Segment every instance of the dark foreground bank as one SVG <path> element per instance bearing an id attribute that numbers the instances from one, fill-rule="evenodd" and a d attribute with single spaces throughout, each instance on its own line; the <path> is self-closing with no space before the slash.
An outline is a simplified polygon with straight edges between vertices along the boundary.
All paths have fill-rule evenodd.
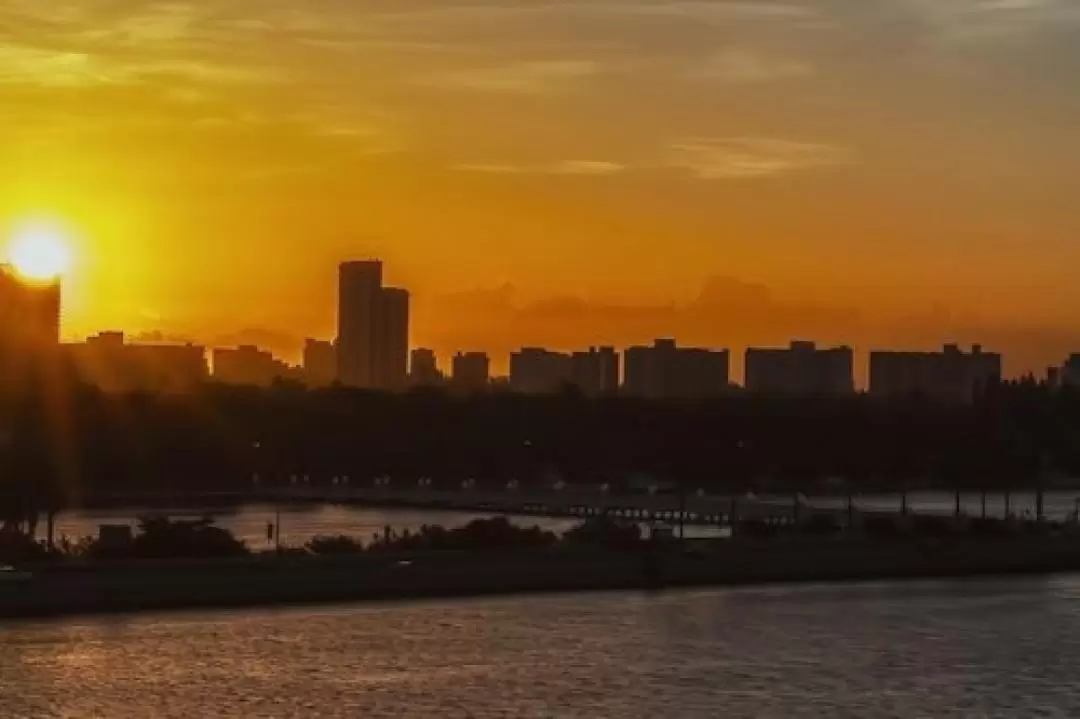
<path id="1" fill-rule="evenodd" d="M 683 547 L 617 552 L 581 551 L 441 552 L 371 556 L 314 557 L 310 556 L 250 557 L 234 559 L 77 563 L 34 568 L 29 578 L 0 580 L 0 617 L 7 618 L 153 610 L 464 596 L 511 593 L 616 590 L 790 582 L 815 582 L 1045 573 L 1080 571 L 1080 542 L 1070 537 L 1015 537 L 968 540 L 869 541 L 858 540 L 719 542 L 690 549 Z"/>

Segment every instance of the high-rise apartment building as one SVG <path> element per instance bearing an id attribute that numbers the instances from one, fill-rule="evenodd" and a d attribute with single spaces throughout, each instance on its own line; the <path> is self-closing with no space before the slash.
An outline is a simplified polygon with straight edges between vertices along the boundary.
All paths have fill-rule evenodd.
<path id="1" fill-rule="evenodd" d="M 0 383 L 17 385 L 27 380 L 29 374 L 42 372 L 42 362 L 56 356 L 59 344 L 61 301 L 61 286 L 59 281 L 39 282 L 23 279 L 13 268 L 0 264 Z"/>
<path id="2" fill-rule="evenodd" d="M 398 389 L 405 385 L 408 361 L 409 335 L 409 293 L 403 289 L 382 287 L 382 263 L 374 260 L 344 262 L 339 269 L 339 293 L 337 359 L 339 381 L 348 386 L 381 389 Z"/>
<path id="3" fill-rule="evenodd" d="M 535 347 L 527 347 L 511 354 L 509 384 L 513 391 L 528 394 L 540 394 L 557 392 L 572 384 L 572 355 Z"/>
<path id="4" fill-rule="evenodd" d="M 915 352 L 875 351 L 870 354 L 870 394 L 881 396 L 915 394 L 945 402 L 969 402 L 980 389 L 1000 380 L 1002 373 L 1002 359 L 1000 354 L 985 352 L 980 345 L 974 345 L 968 354 L 954 344 L 948 344 L 939 352 Z"/>
<path id="5" fill-rule="evenodd" d="M 305 342 L 303 353 L 303 371 L 305 382 L 311 387 L 325 387 L 334 383 L 337 379 L 337 351 L 333 342 L 313 339 L 308 338 Z"/>
<path id="6" fill-rule="evenodd" d="M 376 342 L 383 269 L 382 263 L 378 261 L 349 261 L 341 264 L 339 268 L 338 307 L 338 379 L 347 386 L 371 388 L 375 386 Z"/>
<path id="7" fill-rule="evenodd" d="M 488 388 L 490 377 L 490 360 L 487 354 L 483 352 L 457 352 L 452 361 L 452 384 L 457 389 L 472 392 L 482 391 Z"/>
<path id="8" fill-rule="evenodd" d="M 375 388 L 396 390 L 406 386 L 409 355 L 409 319 L 410 295 L 406 290 L 398 288 L 383 288 L 379 294 L 378 311 L 378 320 L 375 347 Z"/>
<path id="9" fill-rule="evenodd" d="M 752 392 L 789 395 L 835 395 L 850 394 L 854 392 L 854 353 L 850 347 L 840 347 L 820 349 L 812 342 L 792 341 L 787 349 L 748 348 L 745 357 L 745 388 Z"/>
<path id="10" fill-rule="evenodd" d="M 431 386 L 440 384 L 443 378 L 438 366 L 437 357 L 434 350 L 427 348 L 416 348 L 410 352 L 409 383 L 414 386 Z"/>
<path id="11" fill-rule="evenodd" d="M 629 347 L 624 353 L 624 392 L 629 395 L 650 398 L 689 398 L 713 396 L 727 391 L 729 384 L 730 351 L 678 347 L 673 339 L 657 339 L 652 346 Z"/>
<path id="12" fill-rule="evenodd" d="M 61 303 L 61 286 L 59 280 L 41 282 L 23 279 L 13 268 L 0 264 L 0 340 L 7 345 L 18 344 L 25 346 L 34 345 L 54 348 L 59 342 Z"/>
<path id="13" fill-rule="evenodd" d="M 1072 353 L 1058 373 L 1059 380 L 1059 384 L 1080 389 L 1080 353 Z"/>
<path id="14" fill-rule="evenodd" d="M 592 347 L 588 351 L 574 352 L 571 356 L 571 373 L 570 382 L 586 395 L 612 394 L 617 392 L 619 387 L 619 355 L 613 347 Z"/>

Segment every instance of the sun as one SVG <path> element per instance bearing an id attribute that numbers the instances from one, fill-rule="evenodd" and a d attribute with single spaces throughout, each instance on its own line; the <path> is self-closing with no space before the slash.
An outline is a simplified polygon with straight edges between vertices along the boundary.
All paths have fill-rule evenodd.
<path id="1" fill-rule="evenodd" d="M 17 272 L 27 278 L 33 280 L 44 281 L 57 279 L 70 270 L 72 262 L 71 244 L 65 233 L 56 227 L 44 225 L 35 225 L 19 229 L 14 234 L 8 250 L 8 257 Z"/>

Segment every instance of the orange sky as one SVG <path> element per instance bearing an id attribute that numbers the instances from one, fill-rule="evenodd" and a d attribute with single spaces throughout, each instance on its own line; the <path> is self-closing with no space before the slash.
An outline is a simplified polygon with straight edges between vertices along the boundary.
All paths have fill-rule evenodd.
<path id="1" fill-rule="evenodd" d="M 341 259 L 376 255 L 388 260 L 388 277 L 416 293 L 414 344 L 505 350 L 520 344 L 629 343 L 661 333 L 716 346 L 782 342 L 792 335 L 869 345 L 932 346 L 949 339 L 979 341 L 1008 352 L 1010 371 L 1039 367 L 1080 346 L 1076 188 L 1080 183 L 1080 94 L 1080 15 L 1073 0 L 576 0 L 386 0 L 138 2 L 0 0 L 0 229 L 39 215 L 65 222 L 74 238 L 76 262 L 68 281 L 65 333 L 73 337 L 109 327 L 217 342 L 255 336 L 284 352 L 305 335 L 329 336 L 333 328 L 335 264 Z"/>

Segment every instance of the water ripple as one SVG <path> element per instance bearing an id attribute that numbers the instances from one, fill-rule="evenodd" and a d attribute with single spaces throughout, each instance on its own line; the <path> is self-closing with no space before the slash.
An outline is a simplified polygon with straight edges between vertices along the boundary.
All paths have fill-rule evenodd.
<path id="1" fill-rule="evenodd" d="M 161 615 L 120 619 L 0 625 L 0 716 L 37 718 L 234 717 L 581 717 L 944 717 L 1080 717 L 1080 580 L 1069 579 L 901 583 L 801 588 L 773 588 L 648 595 L 618 594 L 444 602 L 258 612 Z"/>

